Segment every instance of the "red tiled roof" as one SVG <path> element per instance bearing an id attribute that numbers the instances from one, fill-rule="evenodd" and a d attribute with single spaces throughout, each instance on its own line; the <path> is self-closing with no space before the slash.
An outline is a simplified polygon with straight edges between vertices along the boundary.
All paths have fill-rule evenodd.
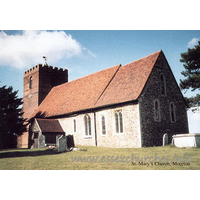
<path id="1" fill-rule="evenodd" d="M 64 132 L 58 120 L 54 119 L 42 119 L 36 118 L 36 120 L 38 124 L 39 125 L 42 132 L 49 132 L 60 133 L 64 133 Z"/>
<path id="2" fill-rule="evenodd" d="M 47 117 L 61 115 L 68 113 L 72 113 L 77 111 L 89 109 L 93 108 L 99 97 L 102 93 L 118 70 L 121 65 L 117 65 L 108 69 L 98 72 L 76 80 L 69 82 L 53 88 L 44 100 L 36 111 L 36 113 L 40 113 Z"/>
<path id="3" fill-rule="evenodd" d="M 141 93 L 145 85 L 159 55 L 160 55 L 161 51 L 159 51 L 147 57 L 146 57 L 126 65 L 120 68 L 115 77 L 109 85 L 95 106 L 97 107 L 111 104 L 115 104 L 129 101 L 137 99 Z"/>
<path id="4" fill-rule="evenodd" d="M 121 64 L 96 73 L 87 76 L 67 83 L 61 85 L 53 88 L 41 104 L 37 110 L 35 114 L 38 113 L 44 114 L 44 117 L 50 117 L 54 116 L 67 114 L 75 112 L 104 106 L 109 105 L 116 104 L 133 100 L 137 99 L 141 93 L 156 62 L 159 56 L 162 51 L 159 51 L 151 55 L 121 67 Z"/>

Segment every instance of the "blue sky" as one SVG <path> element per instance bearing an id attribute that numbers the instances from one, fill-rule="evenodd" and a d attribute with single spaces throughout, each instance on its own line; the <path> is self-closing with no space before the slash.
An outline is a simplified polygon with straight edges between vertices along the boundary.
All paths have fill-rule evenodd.
<path id="1" fill-rule="evenodd" d="M 196 30 L 192 31 L 189 30 L 185 31 L 178 30 L 156 31 L 151 30 L 147 31 L 138 31 L 134 30 L 126 31 L 122 30 L 116 31 L 112 30 L 108 31 L 94 31 L 90 30 L 82 31 L 77 30 L 61 31 L 1 31 L 0 38 L 0 44 L 1 48 L 0 53 L 0 85 L 13 86 L 15 90 L 19 90 L 18 96 L 22 98 L 23 92 L 23 72 L 40 63 L 44 63 L 43 56 L 47 56 L 47 63 L 50 65 L 69 69 L 69 79 L 70 81 L 87 75 L 113 66 L 119 64 L 124 65 L 151 54 L 161 49 L 162 49 L 171 67 L 177 81 L 179 84 L 179 80 L 183 78 L 180 71 L 184 70 L 183 65 L 180 61 L 180 54 L 187 51 L 187 47 L 192 47 L 200 37 L 200 31 Z M 185 96 L 195 95 L 195 93 L 187 92 Z"/>

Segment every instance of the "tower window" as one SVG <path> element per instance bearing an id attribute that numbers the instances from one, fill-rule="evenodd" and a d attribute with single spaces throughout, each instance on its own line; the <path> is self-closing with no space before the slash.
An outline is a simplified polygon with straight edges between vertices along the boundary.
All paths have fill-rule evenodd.
<path id="1" fill-rule="evenodd" d="M 32 89 L 32 78 L 33 80 L 32 75 L 29 80 L 29 89 Z"/>
<path id="2" fill-rule="evenodd" d="M 162 95 L 166 96 L 166 85 L 165 78 L 164 74 L 161 74 L 160 77 L 160 83 L 161 95 Z"/>

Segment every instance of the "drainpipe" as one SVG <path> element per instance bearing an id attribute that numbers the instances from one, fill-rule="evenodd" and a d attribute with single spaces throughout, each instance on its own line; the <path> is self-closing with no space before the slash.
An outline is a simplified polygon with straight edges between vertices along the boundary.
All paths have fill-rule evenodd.
<path id="1" fill-rule="evenodd" d="M 96 125 L 96 113 L 94 111 L 94 123 L 95 137 L 95 144 L 97 147 L 97 138 Z"/>

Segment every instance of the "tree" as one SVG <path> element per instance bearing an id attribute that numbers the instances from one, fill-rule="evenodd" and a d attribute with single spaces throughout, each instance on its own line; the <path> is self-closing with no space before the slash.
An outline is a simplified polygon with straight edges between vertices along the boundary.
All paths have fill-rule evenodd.
<path id="1" fill-rule="evenodd" d="M 17 97 L 17 95 L 18 91 L 13 91 L 13 88 L 11 87 L 6 88 L 6 86 L 2 86 L 4 87 L 0 87 L 0 149 L 5 148 L 9 148 L 16 147 L 17 141 L 17 136 L 24 134 L 22 133 L 26 131 L 26 127 L 24 124 L 25 120 L 22 117 L 22 109 L 19 107 L 23 104 L 22 99 Z"/>
<path id="2" fill-rule="evenodd" d="M 194 91 L 197 89 L 199 89 L 200 91 L 200 41 L 198 41 L 198 45 L 195 45 L 193 49 L 188 48 L 188 51 L 184 53 L 181 53 L 181 57 L 180 62 L 184 63 L 183 65 L 185 69 L 186 70 L 181 72 L 181 73 L 185 78 L 184 80 L 180 80 L 180 87 L 183 91 L 185 89 L 187 90 L 191 88 L 192 91 Z M 190 106 L 194 106 L 194 104 L 198 104 L 197 105 L 200 103 L 200 99 L 198 95 L 197 96 L 189 98 L 186 99 Z"/>
<path id="3" fill-rule="evenodd" d="M 193 107 L 200 106 L 200 96 L 198 93 L 194 98 L 193 96 L 189 98 L 185 97 L 186 102 L 188 103 L 189 107 Z"/>

